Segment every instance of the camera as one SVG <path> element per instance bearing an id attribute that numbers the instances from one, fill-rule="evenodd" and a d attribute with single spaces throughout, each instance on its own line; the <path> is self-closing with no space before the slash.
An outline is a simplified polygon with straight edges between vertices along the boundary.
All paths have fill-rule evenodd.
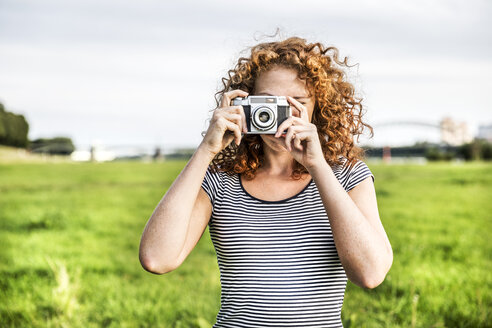
<path id="1" fill-rule="evenodd" d="M 292 110 L 285 96 L 249 96 L 245 98 L 239 97 L 233 99 L 233 106 L 242 105 L 246 119 L 247 134 L 276 134 L 278 127 L 282 122 L 292 115 Z"/>

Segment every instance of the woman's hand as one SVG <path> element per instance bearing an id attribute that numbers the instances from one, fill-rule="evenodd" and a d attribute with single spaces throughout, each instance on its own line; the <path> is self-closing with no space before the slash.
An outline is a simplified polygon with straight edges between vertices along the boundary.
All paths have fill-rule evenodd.
<path id="1" fill-rule="evenodd" d="M 300 111 L 300 117 L 292 116 L 285 120 L 279 127 L 274 137 L 285 137 L 285 148 L 291 153 L 295 160 L 304 166 L 308 170 L 322 163 L 326 163 L 322 150 L 317 131 L 316 125 L 310 123 L 307 108 L 289 95 L 287 98 L 290 103 Z M 287 132 L 283 136 L 283 131 L 287 129 Z"/>
<path id="2" fill-rule="evenodd" d="M 242 136 L 241 132 L 247 132 L 246 121 L 245 115 L 242 106 L 230 106 L 231 100 L 237 97 L 244 97 L 249 96 L 247 92 L 237 89 L 224 93 L 220 106 L 214 112 L 208 129 L 204 138 L 199 146 L 210 152 L 214 156 L 230 144 L 233 139 L 235 139 L 235 143 L 239 146 Z"/>

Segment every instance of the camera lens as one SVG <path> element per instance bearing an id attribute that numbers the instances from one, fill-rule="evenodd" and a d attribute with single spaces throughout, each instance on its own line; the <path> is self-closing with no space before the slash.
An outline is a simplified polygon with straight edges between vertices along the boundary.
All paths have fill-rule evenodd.
<path id="1" fill-rule="evenodd" d="M 270 116 L 268 112 L 263 112 L 259 114 L 259 119 L 262 123 L 266 123 L 270 118 Z"/>
<path id="2" fill-rule="evenodd" d="M 259 130 L 264 131 L 270 130 L 276 123 L 275 114 L 272 110 L 271 108 L 263 106 L 264 107 L 257 108 L 254 112 L 252 119 L 252 122 L 255 127 Z"/>

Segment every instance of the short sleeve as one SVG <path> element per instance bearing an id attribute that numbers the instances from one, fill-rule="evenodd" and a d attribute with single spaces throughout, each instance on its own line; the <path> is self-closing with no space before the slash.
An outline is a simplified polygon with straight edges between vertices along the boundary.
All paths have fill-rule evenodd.
<path id="1" fill-rule="evenodd" d="M 349 170 L 348 175 L 347 184 L 346 182 L 345 190 L 348 192 L 368 177 L 372 177 L 373 183 L 375 179 L 373 174 L 367 165 L 363 161 L 359 160 L 358 160 L 353 167 Z"/>
<path id="2" fill-rule="evenodd" d="M 213 207 L 220 189 L 220 179 L 219 172 L 215 172 L 215 173 L 211 171 L 210 165 L 207 169 L 205 176 L 201 185 L 201 186 L 204 190 L 208 196 L 212 204 Z"/>

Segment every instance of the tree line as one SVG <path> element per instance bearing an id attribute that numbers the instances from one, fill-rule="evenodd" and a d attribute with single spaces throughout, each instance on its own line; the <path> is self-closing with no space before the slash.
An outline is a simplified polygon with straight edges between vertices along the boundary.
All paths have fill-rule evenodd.
<path id="1" fill-rule="evenodd" d="M 390 153 L 392 157 L 423 157 L 430 161 L 450 161 L 455 159 L 459 159 L 467 161 L 480 160 L 488 161 L 492 160 L 492 143 L 484 139 L 476 138 L 472 141 L 458 146 L 454 146 L 443 144 L 437 144 L 426 142 L 418 142 L 411 146 L 390 147 Z M 382 147 L 362 147 L 365 151 L 366 156 L 373 157 L 382 157 L 384 150 Z"/>
<path id="2" fill-rule="evenodd" d="M 32 141 L 28 139 L 29 125 L 27 121 L 23 115 L 13 113 L 6 110 L 4 105 L 0 102 L 0 145 L 12 146 L 27 149 L 32 152 L 37 153 L 68 155 L 72 153 L 75 149 L 75 148 L 71 139 L 67 137 L 43 138 L 39 138 Z"/>

